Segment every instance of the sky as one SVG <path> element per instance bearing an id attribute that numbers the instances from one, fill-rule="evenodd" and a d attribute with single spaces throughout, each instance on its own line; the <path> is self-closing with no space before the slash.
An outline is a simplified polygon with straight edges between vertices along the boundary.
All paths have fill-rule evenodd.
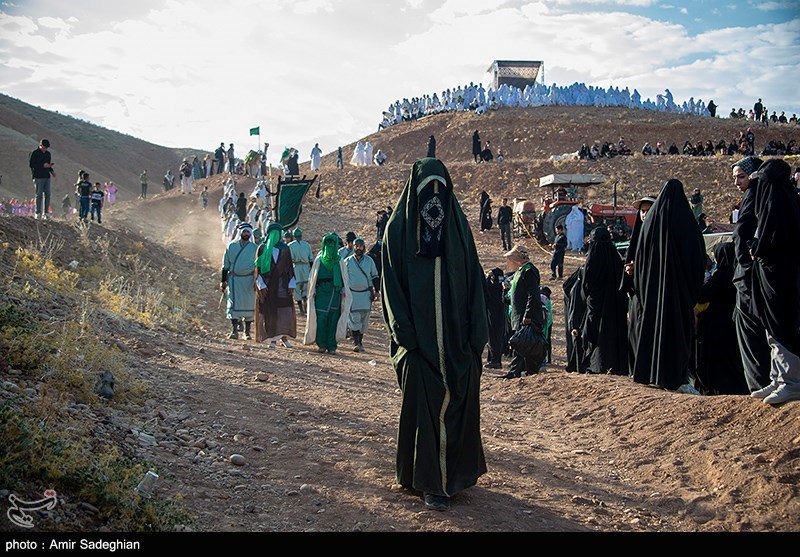
<path id="1" fill-rule="evenodd" d="M 800 113 L 800 0 L 741 1 L 595 0 L 138 0 L 134 2 L 75 0 L 0 0 L 0 91 L 28 103 L 80 118 L 160 145 L 214 150 L 220 142 L 236 144 L 237 156 L 258 146 L 258 137 L 248 135 L 251 128 L 260 126 L 262 142 L 270 142 L 269 162 L 276 163 L 285 145 L 298 148 L 304 161 L 317 141 L 325 154 L 376 131 L 382 113 L 394 100 L 430 94 L 474 82 L 490 82 L 486 71 L 494 59 L 543 60 L 545 83 L 630 87 L 651 98 L 669 88 L 678 103 L 689 98 L 715 101 L 724 116 L 732 107 L 750 109 L 759 96 L 770 111 Z"/>

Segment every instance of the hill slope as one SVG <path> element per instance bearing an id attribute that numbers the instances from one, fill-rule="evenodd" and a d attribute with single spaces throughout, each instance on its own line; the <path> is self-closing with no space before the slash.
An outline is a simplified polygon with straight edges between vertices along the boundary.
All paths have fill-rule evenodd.
<path id="1" fill-rule="evenodd" d="M 161 177 L 169 167 L 175 172 L 182 157 L 202 152 L 198 150 L 166 148 L 80 120 L 36 107 L 5 95 L 0 95 L 0 174 L 2 178 L 0 197 L 32 197 L 31 177 L 27 159 L 42 137 L 51 141 L 51 151 L 57 174 L 54 184 L 53 198 L 59 207 L 61 198 L 69 191 L 77 180 L 77 172 L 82 169 L 90 172 L 92 181 L 114 180 L 121 189 L 121 199 L 139 196 L 139 176 L 143 169 L 148 169 L 150 188 L 161 188 Z"/>

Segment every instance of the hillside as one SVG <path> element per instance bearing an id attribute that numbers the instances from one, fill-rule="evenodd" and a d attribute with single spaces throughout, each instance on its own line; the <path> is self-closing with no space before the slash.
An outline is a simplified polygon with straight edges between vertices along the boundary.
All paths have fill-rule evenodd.
<path id="1" fill-rule="evenodd" d="M 143 169 L 147 169 L 152 189 L 161 188 L 161 178 L 168 167 L 176 171 L 182 157 L 203 152 L 199 150 L 166 148 L 74 118 L 36 107 L 0 93 L 0 174 L 2 178 L 0 185 L 0 197 L 32 197 L 32 188 L 28 157 L 37 146 L 41 138 L 48 138 L 51 143 L 51 151 L 57 174 L 53 184 L 53 199 L 57 201 L 56 207 L 60 207 L 60 201 L 64 194 L 72 190 L 80 169 L 90 172 L 92 181 L 114 180 L 121 189 L 120 199 L 139 196 L 139 176 Z"/>
<path id="2" fill-rule="evenodd" d="M 125 531 L 139 529 L 238 531 L 417 531 L 440 532 L 493 531 L 800 531 L 800 402 L 774 408 L 744 396 L 699 397 L 651 389 L 621 377 L 566 374 L 561 283 L 544 281 L 554 290 L 554 361 L 543 374 L 502 382 L 487 370 L 481 384 L 482 435 L 489 471 L 476 486 L 455 497 L 450 513 L 425 513 L 419 497 L 394 485 L 394 448 L 400 397 L 379 305 L 373 311 L 363 353 L 353 353 L 345 343 L 334 357 L 300 345 L 272 350 L 252 342 L 230 341 L 217 286 L 223 247 L 216 207 L 222 193 L 222 176 L 196 182 L 210 189 L 209 209 L 202 211 L 197 194 L 159 193 L 145 201 L 125 200 L 105 212 L 103 226 L 0 217 L 0 352 L 0 493 L 32 497 L 54 487 L 64 504 L 37 519 L 37 530 Z M 702 181 L 711 215 L 720 221 L 733 197 L 728 158 L 628 157 L 598 162 L 551 162 L 546 156 L 572 150 L 584 141 L 633 137 L 638 124 L 631 111 L 548 108 L 501 112 L 486 116 L 443 115 L 391 128 L 367 138 L 391 157 L 384 167 L 334 169 L 335 154 L 324 157 L 319 199 L 309 192 L 299 225 L 316 250 L 324 233 L 353 231 L 373 242 L 375 210 L 395 203 L 413 160 L 424 153 L 427 137 L 433 132 L 469 220 L 484 270 L 503 265 L 498 230 L 478 234 L 477 194 L 484 188 L 495 197 L 529 195 L 537 178 L 554 171 L 599 172 L 619 181 L 624 199 L 655 191 L 672 175 L 685 180 L 687 189 Z M 502 164 L 474 164 L 468 151 L 474 128 L 497 146 L 497 137 L 532 137 L 534 128 L 546 138 L 503 149 L 510 158 Z M 698 120 L 696 127 L 675 116 L 653 114 L 660 141 L 677 141 L 683 132 L 737 133 L 729 122 Z M 108 369 L 118 378 L 118 395 L 109 402 L 92 393 L 98 372 Z M 161 476 L 153 500 L 139 499 L 132 490 L 148 468 Z M 536 266 L 545 269 L 550 254 L 521 239 L 531 249 Z M 787 142 L 792 130 L 758 130 L 757 144 L 774 132 Z M 559 114 L 585 126 L 572 128 L 554 122 Z M 569 255 L 564 272 L 575 270 L 583 258 Z M 250 191 L 255 181 L 239 177 L 237 191 Z M 244 466 L 231 464 L 233 454 L 244 456 Z"/>

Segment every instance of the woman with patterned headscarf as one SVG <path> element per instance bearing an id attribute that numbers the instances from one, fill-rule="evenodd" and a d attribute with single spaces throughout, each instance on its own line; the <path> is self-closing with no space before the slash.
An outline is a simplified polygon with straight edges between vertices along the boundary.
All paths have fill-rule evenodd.
<path id="1" fill-rule="evenodd" d="M 308 286 L 308 305 L 306 329 L 303 342 L 307 345 L 317 343 L 319 353 L 336 354 L 338 340 L 345 339 L 351 299 L 348 276 L 344 262 L 338 254 L 339 237 L 332 232 L 323 238 L 321 251 L 314 261 L 311 270 Z"/>
<path id="2" fill-rule="evenodd" d="M 255 274 L 258 293 L 255 315 L 256 319 L 256 338 L 258 342 L 268 341 L 272 349 L 279 340 L 283 346 L 290 347 L 289 337 L 296 338 L 296 318 L 294 308 L 293 293 L 295 281 L 290 249 L 281 239 L 281 224 L 273 223 L 267 228 L 266 236 L 257 253 Z"/>

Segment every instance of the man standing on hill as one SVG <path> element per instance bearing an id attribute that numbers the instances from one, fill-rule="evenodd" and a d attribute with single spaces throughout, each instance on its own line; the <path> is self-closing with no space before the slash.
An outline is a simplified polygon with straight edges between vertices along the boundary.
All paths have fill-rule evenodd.
<path id="1" fill-rule="evenodd" d="M 141 193 L 138 199 L 146 199 L 148 183 L 147 182 L 147 175 L 146 170 L 144 170 L 140 175 Z"/>
<path id="2" fill-rule="evenodd" d="M 46 219 L 49 213 L 50 208 L 51 186 L 51 177 L 55 177 L 51 155 L 49 151 L 50 143 L 48 139 L 42 139 L 37 149 L 32 152 L 29 158 L 29 163 L 32 173 L 32 178 L 34 183 L 36 199 L 35 218 L 39 218 Z"/>
<path id="3" fill-rule="evenodd" d="M 225 169 L 225 159 L 226 153 L 223 142 L 221 142 L 219 147 L 215 151 L 214 153 L 217 165 L 217 173 L 222 174 Z"/>
<path id="4" fill-rule="evenodd" d="M 764 110 L 764 109 L 761 98 L 759 98 L 757 102 L 755 104 L 753 109 L 755 114 L 755 121 L 757 122 L 761 120 L 761 116 Z"/>
<path id="5" fill-rule="evenodd" d="M 498 210 L 497 222 L 500 229 L 502 242 L 504 251 L 511 250 L 512 246 L 511 224 L 512 218 L 512 209 L 508 204 L 508 198 L 502 198 L 502 205 Z"/>
<path id="6" fill-rule="evenodd" d="M 231 174 L 235 174 L 236 169 L 235 166 L 235 158 L 234 145 L 235 144 L 231 143 L 227 151 L 228 163 L 228 170 Z"/>
<path id="7" fill-rule="evenodd" d="M 310 159 L 311 157 L 311 162 L 310 169 L 312 173 L 318 171 L 321 165 L 321 159 L 322 151 L 320 148 L 317 142 L 311 152 Z"/>
<path id="8" fill-rule="evenodd" d="M 84 222 L 88 222 L 90 207 L 92 184 L 89 180 L 89 174 L 85 172 L 81 171 L 79 180 L 76 184 L 75 190 L 79 200 L 79 219 Z"/>

